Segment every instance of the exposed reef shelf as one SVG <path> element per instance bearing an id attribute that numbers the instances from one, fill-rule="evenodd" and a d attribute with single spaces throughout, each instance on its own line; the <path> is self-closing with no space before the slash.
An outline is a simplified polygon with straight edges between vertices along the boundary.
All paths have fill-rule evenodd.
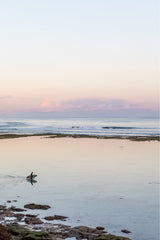
<path id="1" fill-rule="evenodd" d="M 8 139 L 19 138 L 28 137 L 39 136 L 53 138 L 62 138 L 66 137 L 77 138 L 88 138 L 105 139 L 120 139 L 124 140 L 125 139 L 135 141 L 160 141 L 160 136 L 101 136 L 95 135 L 77 134 L 70 134 L 52 133 L 48 133 L 30 134 L 11 134 L 5 133 L 7 134 L 1 134 L 0 132 L 0 139 Z"/>

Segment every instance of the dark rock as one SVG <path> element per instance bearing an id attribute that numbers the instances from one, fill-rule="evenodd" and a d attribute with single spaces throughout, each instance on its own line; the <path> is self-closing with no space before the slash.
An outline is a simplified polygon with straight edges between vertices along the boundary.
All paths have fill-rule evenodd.
<path id="1" fill-rule="evenodd" d="M 8 209 L 14 212 L 18 212 L 27 211 L 24 209 L 18 208 L 14 206 L 12 206 Z"/>
<path id="2" fill-rule="evenodd" d="M 28 230 L 25 230 L 25 228 L 21 226 L 16 223 L 12 223 L 14 224 L 11 224 L 7 226 L 8 232 L 15 236 L 17 236 L 21 235 L 21 236 Z"/>
<path id="3" fill-rule="evenodd" d="M 97 238 L 97 237 L 103 233 L 106 233 L 102 230 L 99 230 L 94 228 L 90 228 L 85 226 L 79 226 L 75 227 L 70 230 L 70 234 L 72 237 L 76 237 L 78 239 L 88 239 L 92 240 L 93 238 L 93 240 Z"/>
<path id="4" fill-rule="evenodd" d="M 110 234 L 101 234 L 105 231 L 99 230 L 95 228 L 91 228 L 83 226 L 79 226 L 72 228 L 69 226 L 64 225 L 60 224 L 53 224 L 51 228 L 49 227 L 44 227 L 44 225 L 35 227 L 33 228 L 39 231 L 31 231 L 29 230 L 25 227 L 15 223 L 13 224 L 9 224 L 7 227 L 8 232 L 12 234 L 13 238 L 11 239 L 20 240 L 54 240 L 52 239 L 58 240 L 62 240 L 62 239 L 75 237 L 78 240 L 86 239 L 91 240 L 129 240 L 131 239 L 127 238 Z M 35 223 L 28 222 L 32 225 Z M 43 228 L 45 232 L 41 232 Z M 6 240 L 11 240 L 7 238 Z"/>
<path id="5" fill-rule="evenodd" d="M 101 230 L 97 229 L 98 228 L 92 228 L 84 226 L 77 226 L 71 229 L 74 230 L 79 230 L 83 232 L 90 233 L 99 234 L 100 230 L 102 233 L 104 231 L 101 231 L 102 229 Z"/>
<path id="6" fill-rule="evenodd" d="M 31 210 L 35 209 L 39 209 L 46 210 L 50 208 L 50 206 L 48 205 L 43 205 L 31 203 L 32 204 L 26 204 L 24 207 L 24 208 L 33 209 Z"/>
<path id="7" fill-rule="evenodd" d="M 66 218 L 69 218 L 65 216 L 55 215 L 53 216 L 49 216 L 44 218 L 44 219 L 49 221 L 56 220 L 66 221 Z"/>
<path id="8" fill-rule="evenodd" d="M 29 224 L 43 224 L 43 220 L 42 222 L 40 218 L 32 217 L 26 217 L 25 220 L 26 223 Z"/>
<path id="9" fill-rule="evenodd" d="M 18 221 L 21 221 L 24 217 L 26 215 L 22 214 L 18 213 L 19 214 L 14 214 L 14 217 L 16 217 Z"/>
<path id="10" fill-rule="evenodd" d="M 13 217 L 14 215 L 14 214 L 11 210 L 6 208 L 6 206 L 0 206 L 0 214 L 1 218 L 8 217 Z"/>
<path id="11" fill-rule="evenodd" d="M 10 233 L 8 231 L 6 227 L 0 224 L 0 240 L 8 240 L 12 239 L 12 237 Z"/>
<path id="12" fill-rule="evenodd" d="M 10 199 L 9 201 L 8 199 L 7 203 L 11 203 Z"/>
<path id="13" fill-rule="evenodd" d="M 30 214 L 26 214 L 26 217 L 37 217 L 39 215 Z"/>
<path id="14" fill-rule="evenodd" d="M 96 238 L 96 240 L 131 240 L 131 239 L 120 236 L 116 236 L 111 234 L 105 234 L 103 235 L 102 235 Z"/>
<path id="15" fill-rule="evenodd" d="M 127 233 L 131 233 L 132 232 L 126 229 L 122 229 L 121 232 L 129 234 Z"/>
<path id="16" fill-rule="evenodd" d="M 98 230 L 104 230 L 106 228 L 99 226 L 95 228 Z"/>
<path id="17" fill-rule="evenodd" d="M 54 216 L 47 216 L 49 217 L 44 217 L 44 219 L 50 221 L 54 220 Z"/>
<path id="18" fill-rule="evenodd" d="M 0 210 L 2 210 L 6 209 L 6 206 L 0 205 Z"/>

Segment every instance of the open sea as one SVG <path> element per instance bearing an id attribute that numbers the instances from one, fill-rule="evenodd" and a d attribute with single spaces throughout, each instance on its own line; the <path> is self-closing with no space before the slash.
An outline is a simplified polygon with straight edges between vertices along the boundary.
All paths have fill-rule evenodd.
<path id="1" fill-rule="evenodd" d="M 159 119 L 145 118 L 137 118 L 133 119 L 129 118 L 64 118 L 42 119 L 4 119 L 0 118 L 0 133 L 24 133 L 28 134 L 41 133 L 53 133 L 76 134 L 97 135 L 102 136 L 159 136 L 160 131 Z"/>

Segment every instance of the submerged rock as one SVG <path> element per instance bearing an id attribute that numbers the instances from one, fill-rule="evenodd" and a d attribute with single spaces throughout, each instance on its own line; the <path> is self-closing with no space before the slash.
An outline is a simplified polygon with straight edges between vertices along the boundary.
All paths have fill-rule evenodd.
<path id="1" fill-rule="evenodd" d="M 32 209 L 39 209 L 46 210 L 50 208 L 52 208 L 48 205 L 43 205 L 31 203 L 32 204 L 27 204 L 23 207 L 25 208 L 34 210 Z"/>
<path id="2" fill-rule="evenodd" d="M 97 226 L 96 229 L 99 230 L 104 230 L 106 228 L 99 226 Z"/>
<path id="3" fill-rule="evenodd" d="M 59 215 L 56 215 L 52 216 L 48 216 L 43 219 L 50 221 L 57 220 L 66 221 L 66 217 L 67 218 L 69 217 Z"/>
<path id="4" fill-rule="evenodd" d="M 121 232 L 129 234 L 127 233 L 131 233 L 132 232 L 126 229 L 122 229 Z"/>
<path id="5" fill-rule="evenodd" d="M 39 215 L 37 214 L 38 215 L 31 214 L 26 214 L 26 217 L 37 217 Z"/>

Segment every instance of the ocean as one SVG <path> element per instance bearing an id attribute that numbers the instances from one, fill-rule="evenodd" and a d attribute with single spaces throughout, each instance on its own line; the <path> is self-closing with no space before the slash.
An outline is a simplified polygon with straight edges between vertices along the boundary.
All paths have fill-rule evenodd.
<path id="1" fill-rule="evenodd" d="M 75 134 L 81 134 L 101 136 L 159 136 L 160 131 L 159 119 L 146 118 L 137 118 L 133 119 L 129 118 L 64 118 L 42 119 L 31 119 L 1 118 L 0 121 L 0 132 L 3 133 L 25 134 L 46 133 L 52 133 Z"/>

